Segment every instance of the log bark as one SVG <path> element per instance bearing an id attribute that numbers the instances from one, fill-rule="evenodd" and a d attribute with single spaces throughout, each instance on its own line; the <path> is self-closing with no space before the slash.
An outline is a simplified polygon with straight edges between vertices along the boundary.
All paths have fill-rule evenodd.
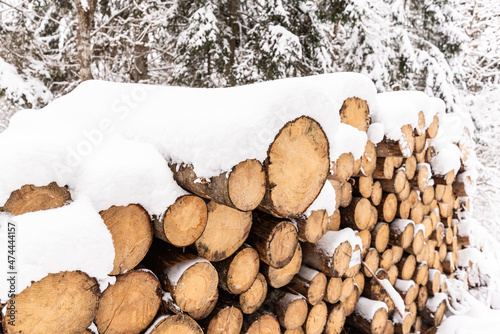
<path id="1" fill-rule="evenodd" d="M 208 216 L 206 226 L 203 232 L 194 244 L 199 255 L 211 261 L 220 261 L 229 257 L 240 248 L 247 238 L 250 232 L 252 225 L 252 212 L 243 212 L 215 202 L 211 201 L 207 204 Z"/>
<path id="2" fill-rule="evenodd" d="M 312 243 L 317 242 L 326 232 L 328 230 L 329 218 L 326 210 L 315 210 L 308 217 L 294 219 L 297 226 L 299 240 L 303 242 L 306 241 Z"/>
<path id="3" fill-rule="evenodd" d="M 408 248 L 411 244 L 413 240 L 414 230 L 414 224 L 411 220 L 397 219 L 390 224 L 390 228 L 389 243 L 390 245 L 402 247 L 404 249 Z"/>
<path id="4" fill-rule="evenodd" d="M 163 288 L 171 294 L 174 301 L 180 309 L 196 319 L 200 319 L 205 317 L 214 309 L 218 296 L 218 275 L 216 269 L 207 260 L 187 251 L 177 248 L 156 239 L 144 260 L 144 264 L 157 275 Z"/>
<path id="5" fill-rule="evenodd" d="M 258 252 L 249 245 L 244 244 L 240 249 L 228 258 L 219 262 L 213 262 L 212 264 L 217 271 L 219 279 L 219 287 L 233 294 L 240 294 L 248 290 L 254 282 L 259 272 L 260 264 Z"/>
<path id="6" fill-rule="evenodd" d="M 147 333 L 154 334 L 177 334 L 181 333 L 186 334 L 202 334 L 204 333 L 202 329 L 195 320 L 194 320 L 189 316 L 185 314 L 177 314 L 173 315 L 167 315 L 157 320 L 159 320 L 153 327 L 149 329 L 152 331 Z"/>
<path id="7" fill-rule="evenodd" d="M 299 271 L 301 267 L 303 257 L 302 254 L 302 246 L 298 242 L 294 255 L 289 263 L 282 268 L 277 269 L 264 263 L 261 264 L 261 271 L 264 275 L 269 285 L 275 288 L 280 288 L 290 283 L 293 278 Z"/>
<path id="8" fill-rule="evenodd" d="M 383 286 L 378 281 L 385 280 L 389 280 L 388 274 L 383 270 L 379 270 L 375 273 L 378 279 L 372 278 L 365 285 L 363 293 L 363 296 L 372 300 L 376 300 L 385 303 L 388 309 L 389 313 L 390 313 L 394 310 L 395 306 L 393 299 Z"/>
<path id="9" fill-rule="evenodd" d="M 392 178 L 387 180 L 383 179 L 379 180 L 382 186 L 383 191 L 390 193 L 394 193 L 397 194 L 403 191 L 407 181 L 407 178 L 404 169 L 399 169 L 397 170 L 396 170 Z"/>
<path id="10" fill-rule="evenodd" d="M 376 167 L 372 176 L 375 179 L 392 179 L 394 172 L 394 166 L 393 161 L 394 160 L 389 157 L 383 158 L 385 157 L 380 157 L 382 158 L 377 158 Z"/>
<path id="11" fill-rule="evenodd" d="M 401 129 L 402 135 L 400 141 L 395 141 L 384 138 L 384 140 L 377 144 L 376 151 L 377 157 L 409 157 L 413 154 L 414 148 L 414 141 L 413 126 L 409 125 L 404 125 Z"/>
<path id="12" fill-rule="evenodd" d="M 286 124 L 279 132 L 270 146 L 264 165 L 266 176 L 266 193 L 258 208 L 279 217 L 292 218 L 297 217 L 304 213 L 317 197 L 322 189 L 330 170 L 329 146 L 328 140 L 319 123 L 307 116 L 302 116 Z"/>
<path id="13" fill-rule="evenodd" d="M 99 213 L 111 234 L 115 251 L 115 257 L 112 270 L 110 275 L 116 275 L 124 273 L 132 269 L 138 265 L 146 255 L 153 241 L 153 231 L 151 221 L 148 213 L 140 206 L 135 204 L 131 204 L 125 207 L 123 206 L 114 206 Z"/>
<path id="14" fill-rule="evenodd" d="M 336 240 L 342 236 L 342 231 L 337 232 L 327 232 L 321 240 L 315 244 L 305 243 L 303 245 L 303 259 L 304 264 L 321 271 L 326 275 L 330 277 L 341 277 L 349 267 L 352 253 L 352 247 L 348 241 Z"/>
<path id="15" fill-rule="evenodd" d="M 251 232 L 246 242 L 258 251 L 261 260 L 268 265 L 278 269 L 285 267 L 292 259 L 295 253 L 297 247 L 298 239 L 297 231 L 295 227 L 291 222 L 262 213 L 255 211 L 253 213 L 253 222 Z"/>
<path id="16" fill-rule="evenodd" d="M 314 269 L 310 268 L 306 266 L 301 266 L 299 272 L 295 275 L 287 286 L 287 289 L 294 291 L 301 294 L 306 297 L 309 304 L 314 305 L 320 303 L 325 295 L 327 284 L 327 280 L 326 276 L 322 273 Z"/>
<path id="17" fill-rule="evenodd" d="M 3 329 L 6 334 L 17 333 L 59 333 L 62 327 L 68 333 L 82 333 L 90 326 L 94 318 L 99 304 L 100 292 L 97 281 L 81 271 L 71 271 L 48 275 L 25 289 L 7 302 L 6 308 L 7 314 L 3 316 Z M 13 318 L 9 318 L 10 312 L 9 307 L 16 309 Z"/>
<path id="18" fill-rule="evenodd" d="M 166 211 L 162 217 L 155 218 L 153 222 L 155 236 L 177 247 L 184 247 L 193 244 L 202 234 L 206 226 L 208 214 L 207 206 L 204 200 L 196 196 L 190 195 L 186 195 L 178 198 Z"/>
<path id="19" fill-rule="evenodd" d="M 266 190 L 265 185 L 265 173 L 262 164 L 258 161 L 254 159 L 248 159 L 236 165 L 228 172 L 221 173 L 220 175 L 211 177 L 209 180 L 199 178 L 195 172 L 195 168 L 191 165 L 182 165 L 174 164 L 170 166 L 175 179 L 178 184 L 185 189 L 197 195 L 232 208 L 244 211 L 249 211 L 253 210 L 259 205 L 263 198 Z"/>
<path id="20" fill-rule="evenodd" d="M 349 325 L 357 329 L 360 333 L 375 334 L 384 334 L 385 329 L 388 318 L 387 310 L 383 307 L 383 303 L 376 301 L 363 297 L 361 297 L 351 317 L 346 318 Z M 374 313 L 369 311 L 376 307 L 378 307 Z"/>
<path id="21" fill-rule="evenodd" d="M 148 271 L 137 270 L 126 273 L 117 277 L 115 284 L 109 286 L 102 294 L 94 321 L 100 334 L 139 333 L 146 329 L 156 316 L 160 306 L 162 294 L 160 283 L 154 274 Z"/>
<path id="22" fill-rule="evenodd" d="M 93 78 L 91 70 L 92 55 L 91 38 L 92 22 L 97 3 L 97 0 L 91 0 L 87 2 L 85 7 L 82 0 L 76 0 L 77 15 L 78 19 L 77 40 L 77 47 L 79 67 L 80 79 L 81 81 L 92 80 Z"/>
<path id="23" fill-rule="evenodd" d="M 14 216 L 20 215 L 25 213 L 52 209 L 61 207 L 71 201 L 71 196 L 66 187 L 59 187 L 55 181 L 46 186 L 23 185 L 20 189 L 13 191 L 3 207 L 0 207 L 0 212 L 3 211 L 7 212 Z"/>

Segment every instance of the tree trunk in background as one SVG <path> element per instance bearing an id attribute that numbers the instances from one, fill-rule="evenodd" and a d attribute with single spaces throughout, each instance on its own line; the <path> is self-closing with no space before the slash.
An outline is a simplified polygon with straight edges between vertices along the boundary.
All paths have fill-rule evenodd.
<path id="1" fill-rule="evenodd" d="M 84 81 L 93 79 L 91 71 L 91 61 L 92 55 L 90 39 L 90 33 L 93 16 L 96 8 L 97 0 L 89 0 L 85 1 L 79 0 L 75 0 L 76 4 L 78 20 L 77 39 L 77 47 L 80 69 L 80 80 Z"/>

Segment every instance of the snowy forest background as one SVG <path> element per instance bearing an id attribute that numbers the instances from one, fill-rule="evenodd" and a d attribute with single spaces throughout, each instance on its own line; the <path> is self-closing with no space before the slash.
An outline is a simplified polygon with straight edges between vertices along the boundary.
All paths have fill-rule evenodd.
<path id="1" fill-rule="evenodd" d="M 478 190 L 474 199 L 474 214 L 480 225 L 475 243 L 482 246 L 493 265 L 487 266 L 491 277 L 500 277 L 500 256 L 494 251 L 500 248 L 500 136 L 500 0 L 184 0 L 0 0 L 0 133 L 7 127 L 9 118 L 20 109 L 42 107 L 52 100 L 72 90 L 83 80 L 92 79 L 201 87 L 224 87 L 282 78 L 343 71 L 362 72 L 372 79 L 380 92 L 402 89 L 416 89 L 441 98 L 446 102 L 448 111 L 470 114 L 473 122 L 478 174 Z M 488 305 L 491 295 L 482 298 Z M 490 285 L 498 284 L 498 280 L 491 280 Z"/>

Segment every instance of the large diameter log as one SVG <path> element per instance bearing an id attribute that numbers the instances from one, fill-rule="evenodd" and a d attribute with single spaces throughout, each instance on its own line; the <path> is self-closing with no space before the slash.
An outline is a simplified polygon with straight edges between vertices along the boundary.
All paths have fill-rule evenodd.
<path id="1" fill-rule="evenodd" d="M 303 265 L 300 269 L 298 273 L 294 276 L 287 286 L 286 288 L 301 294 L 306 297 L 309 304 L 315 305 L 321 302 L 326 292 L 327 280 L 326 276 L 322 273 L 316 270 Z"/>
<path id="2" fill-rule="evenodd" d="M 349 267 L 352 254 L 352 247 L 348 240 L 350 236 L 349 231 L 342 230 L 337 232 L 328 231 L 316 244 L 304 243 L 303 246 L 303 260 L 304 264 L 321 271 L 326 275 L 332 277 L 341 277 Z"/>
<path id="3" fill-rule="evenodd" d="M 207 205 L 208 213 L 208 217 L 205 229 L 199 238 L 195 241 L 195 246 L 199 255 L 210 261 L 220 261 L 225 259 L 232 255 L 242 245 L 249 235 L 252 224 L 252 212 L 243 212 L 215 202 L 211 200 Z"/>
<path id="4" fill-rule="evenodd" d="M 376 151 L 377 157 L 409 157 L 413 154 L 414 148 L 414 141 L 413 126 L 409 125 L 404 125 L 401 129 L 401 138 L 397 141 L 390 140 L 386 138 L 376 145 Z"/>
<path id="5" fill-rule="evenodd" d="M 238 296 L 238 302 L 243 313 L 250 314 L 256 312 L 264 302 L 266 298 L 268 290 L 268 286 L 265 279 L 263 275 L 259 273 L 256 278 L 254 282 L 248 290 Z"/>
<path id="6" fill-rule="evenodd" d="M 302 252 L 302 246 L 298 242 L 294 255 L 289 263 L 282 268 L 277 269 L 264 263 L 262 263 L 261 271 L 264 275 L 269 285 L 275 288 L 280 288 L 288 284 L 299 271 L 301 267 L 303 257 Z"/>
<path id="7" fill-rule="evenodd" d="M 254 211 L 253 216 L 253 222 L 250 234 L 246 242 L 257 250 L 262 261 L 268 265 L 278 269 L 287 265 L 291 260 L 295 253 L 298 241 L 298 237 L 296 228 L 291 222 L 262 213 Z"/>
<path id="8" fill-rule="evenodd" d="M 309 306 L 309 310 L 306 321 L 303 327 L 305 329 L 305 333 L 314 334 L 319 334 L 323 333 L 324 328 L 326 324 L 328 317 L 328 308 L 326 302 L 321 301 L 313 306 Z"/>
<path id="9" fill-rule="evenodd" d="M 182 249 L 176 248 L 168 244 L 161 241 L 155 241 L 145 259 L 144 264 L 156 274 L 165 290 L 171 294 L 173 299 L 181 310 L 189 314 L 195 319 L 202 318 L 210 313 L 215 305 L 214 301 L 218 299 L 218 275 L 213 265 L 205 259 Z"/>
<path id="10" fill-rule="evenodd" d="M 206 318 L 200 321 L 199 322 L 202 328 L 206 334 L 215 334 L 219 333 L 234 334 L 239 334 L 241 330 L 243 322 L 243 314 L 239 308 L 231 305 L 221 303 L 217 305 L 210 315 Z M 179 332 L 175 334 L 183 333 L 184 332 Z"/>
<path id="11" fill-rule="evenodd" d="M 101 217 L 106 225 L 111 234 L 115 251 L 115 257 L 112 270 L 110 275 L 116 275 L 124 273 L 136 267 L 142 260 L 147 253 L 153 240 L 153 231 L 149 215 L 141 206 L 135 204 L 131 204 L 125 207 L 123 206 L 113 206 L 106 210 L 100 212 Z"/>
<path id="12" fill-rule="evenodd" d="M 242 332 L 240 333 L 249 334 L 281 334 L 280 326 L 276 316 L 270 313 L 261 312 L 257 312 L 250 315 L 244 317 Z"/>
<path id="13" fill-rule="evenodd" d="M 357 329 L 362 333 L 373 334 L 384 334 L 384 332 L 388 318 L 388 314 L 386 306 L 383 302 L 369 299 L 361 296 L 352 315 L 347 318 L 347 322 L 353 327 Z"/>
<path id="14" fill-rule="evenodd" d="M 148 325 L 152 322 L 156 315 L 160 306 L 162 294 L 160 283 L 154 274 L 147 271 L 137 270 L 135 271 L 130 271 L 125 274 L 118 276 L 115 284 L 109 286 L 102 294 L 94 321 L 100 334 L 139 333 L 146 329 Z"/>
<path id="15" fill-rule="evenodd" d="M 339 112 L 340 116 L 341 122 L 352 126 L 363 132 L 367 132 L 371 119 L 368 105 L 366 101 L 356 97 L 352 97 L 345 100 Z"/>
<path id="16" fill-rule="evenodd" d="M 329 148 L 328 140 L 319 123 L 307 116 L 302 116 L 286 124 L 279 132 L 270 146 L 264 165 L 266 173 L 266 193 L 258 208 L 276 216 L 291 218 L 301 216 L 313 202 L 319 194 L 328 176 L 330 167 Z"/>
<path id="17" fill-rule="evenodd" d="M 344 326 L 346 319 L 346 312 L 344 307 L 340 304 L 333 305 L 327 305 L 329 314 L 328 315 L 327 321 L 325 325 L 324 332 L 326 334 L 340 334 Z"/>
<path id="18" fill-rule="evenodd" d="M 181 333 L 186 334 L 202 334 L 204 333 L 202 329 L 195 320 L 185 314 L 177 314 L 173 315 L 168 315 L 160 317 L 150 328 L 147 332 L 149 334 L 177 334 Z"/>
<path id="19" fill-rule="evenodd" d="M 211 263 L 217 271 L 219 278 L 219 286 L 226 291 L 235 294 L 240 294 L 248 290 L 255 280 L 259 271 L 260 265 L 259 256 L 257 251 L 248 245 L 244 244 L 240 249 L 228 258 L 222 261 Z"/>
<path id="20" fill-rule="evenodd" d="M 62 272 L 55 274 L 50 274 L 28 287 L 8 301 L 4 309 L 8 312 L 3 315 L 2 324 L 5 334 L 24 333 L 82 333 L 91 325 L 98 307 L 100 294 L 99 286 L 95 279 L 80 271 Z M 15 310 L 12 318 L 10 312 L 11 308 Z"/>
<path id="21" fill-rule="evenodd" d="M 206 204 L 204 200 L 194 195 L 186 195 L 178 198 L 166 211 L 161 217 L 154 219 L 154 228 L 155 236 L 177 247 L 184 247 L 193 244 L 202 234 L 206 226 L 208 213 Z"/>
<path id="22" fill-rule="evenodd" d="M 243 211 L 250 211 L 254 209 L 259 205 L 263 198 L 265 193 L 265 173 L 262 164 L 253 158 L 242 162 L 233 167 L 231 171 L 222 173 L 220 175 L 211 177 L 209 180 L 201 180 L 196 174 L 192 165 L 180 165 L 174 164 L 170 166 L 175 179 L 180 186 L 189 191 L 204 198 L 210 199 L 217 203 L 221 204 Z"/>
<path id="23" fill-rule="evenodd" d="M 354 229 L 362 230 L 367 228 L 372 219 L 373 212 L 371 211 L 372 206 L 369 200 L 365 198 L 355 197 L 351 202 L 345 209 L 341 210 L 341 217 L 343 224 Z"/>
<path id="24" fill-rule="evenodd" d="M 54 182 L 53 182 L 46 186 L 23 185 L 20 189 L 13 191 L 3 207 L 2 209 L 0 206 L 0 211 L 4 211 L 9 213 L 14 216 L 20 215 L 25 213 L 52 209 L 61 207 L 71 201 L 71 196 L 66 187 L 60 187 Z"/>

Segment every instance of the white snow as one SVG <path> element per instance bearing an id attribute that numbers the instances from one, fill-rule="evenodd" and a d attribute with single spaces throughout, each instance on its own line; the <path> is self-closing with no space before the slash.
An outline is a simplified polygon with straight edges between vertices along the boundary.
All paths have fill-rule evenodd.
<path id="1" fill-rule="evenodd" d="M 325 182 L 325 183 L 320 193 L 313 203 L 309 207 L 305 212 L 305 216 L 308 217 L 312 214 L 313 211 L 326 210 L 328 216 L 332 216 L 336 209 L 336 197 L 335 190 L 333 186 L 330 182 Z"/>
<path id="2" fill-rule="evenodd" d="M 105 225 L 97 211 L 88 200 L 81 198 L 61 208 L 30 213 L 8 218 L 16 227 L 16 234 L 15 239 L 16 247 L 17 287 L 18 293 L 30 285 L 32 281 L 38 281 L 50 273 L 56 273 L 63 271 L 81 270 L 93 277 L 104 280 L 113 268 L 114 250 L 111 235 Z M 7 231 L 9 224 L 4 221 L 0 228 L 1 257 L 7 260 Z M 7 291 L 6 280 L 0 280 L 0 298 L 4 303 L 7 299 Z M 8 270 L 6 261 L 1 261 L 0 273 L 6 278 Z"/>
<path id="3" fill-rule="evenodd" d="M 359 130 L 353 126 L 342 123 L 340 123 L 337 132 L 330 143 L 331 151 L 330 160 L 335 161 L 344 153 L 352 153 L 355 160 L 360 158 L 364 152 L 367 140 L 367 133 Z"/>
<path id="4" fill-rule="evenodd" d="M 394 219 L 390 224 L 390 229 L 393 230 L 397 231 L 401 233 L 404 232 L 404 231 L 409 224 L 410 226 L 410 224 L 415 226 L 415 224 L 412 220 L 406 219 Z"/>
<path id="5" fill-rule="evenodd" d="M 402 313 L 404 314 L 405 310 L 405 305 L 403 300 L 401 296 L 395 289 L 392 285 L 389 280 L 385 279 L 381 279 L 383 280 L 378 280 L 394 303 L 397 310 Z"/>
<path id="6" fill-rule="evenodd" d="M 338 246 L 343 242 L 348 241 L 353 249 L 354 249 L 357 244 L 362 249 L 361 237 L 356 236 L 355 231 L 350 228 L 345 228 L 338 231 L 328 231 L 315 245 L 324 252 L 327 256 L 331 257 L 334 253 Z"/>
<path id="7" fill-rule="evenodd" d="M 394 286 L 397 289 L 401 291 L 408 291 L 412 286 L 415 287 L 415 282 L 412 280 L 408 280 L 396 279 L 396 282 Z"/>
<path id="8" fill-rule="evenodd" d="M 319 274 L 319 271 L 316 270 L 308 267 L 304 265 L 302 265 L 298 273 L 296 274 L 298 275 L 309 281 L 312 281 L 317 274 Z"/>
<path id="9" fill-rule="evenodd" d="M 447 299 L 447 294 L 445 293 L 440 293 L 442 292 L 438 293 L 437 293 L 433 296 L 427 299 L 426 306 L 431 312 L 435 312 L 443 300 L 446 301 Z"/>
<path id="10" fill-rule="evenodd" d="M 380 309 L 384 309 L 388 311 L 387 305 L 383 302 L 369 299 L 363 296 L 359 298 L 358 303 L 357 303 L 355 308 L 355 312 L 365 319 L 370 320 L 370 322 L 373 318 L 376 312 Z"/>
<path id="11" fill-rule="evenodd" d="M 384 136 L 384 124 L 382 123 L 371 123 L 369 127 L 367 132 L 368 138 L 372 143 L 377 144 L 383 140 Z"/>
<path id="12" fill-rule="evenodd" d="M 24 110 L 12 117 L 9 128 L 0 135 L 0 150 L 4 158 L 0 161 L 0 205 L 6 201 L 11 192 L 26 184 L 45 185 L 53 181 L 66 185 L 77 195 L 88 194 L 90 198 L 101 192 L 105 193 L 94 204 L 99 208 L 132 200 L 151 210 L 149 214 L 160 214 L 169 207 L 167 192 L 176 191 L 166 166 L 160 166 L 160 156 L 169 162 L 193 164 L 198 176 L 208 178 L 229 170 L 239 162 L 253 158 L 263 161 L 266 157 L 268 147 L 285 123 L 303 115 L 311 116 L 321 124 L 331 144 L 340 128 L 339 111 L 345 99 L 354 96 L 367 100 L 370 107 L 374 104 L 376 93 L 373 83 L 363 75 L 352 73 L 336 73 L 310 77 L 287 79 L 231 88 L 201 89 L 90 81 L 84 82 L 70 93 L 54 101 L 41 110 Z M 135 174 L 128 186 L 122 185 L 123 178 Z M 97 171 L 96 165 L 109 164 L 105 170 Z M 108 188 L 95 190 L 94 186 L 105 184 Z M 335 145 L 330 145 L 330 156 L 334 156 Z M 138 160 L 135 155 L 142 150 Z M 160 209 L 159 201 L 165 201 Z M 110 163 L 114 156 L 116 163 Z M 127 149 L 132 150 L 127 157 Z"/>

